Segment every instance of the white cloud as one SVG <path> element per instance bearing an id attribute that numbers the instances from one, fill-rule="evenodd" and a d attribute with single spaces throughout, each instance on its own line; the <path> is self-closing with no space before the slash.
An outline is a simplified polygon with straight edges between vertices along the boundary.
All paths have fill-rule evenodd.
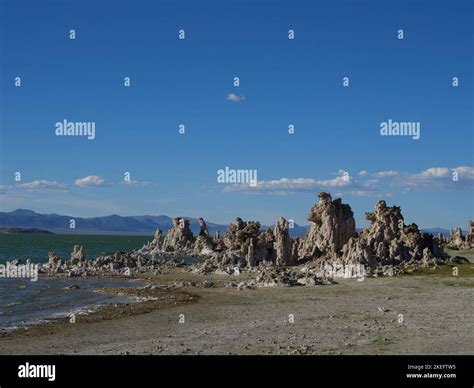
<path id="1" fill-rule="evenodd" d="M 474 167 L 466 166 L 460 166 L 455 168 L 441 167 L 434 167 L 428 168 L 417 173 L 410 173 L 391 171 L 385 171 L 373 174 L 379 178 L 384 178 L 384 181 L 394 187 L 411 190 L 419 190 L 423 189 L 431 191 L 436 190 L 462 190 L 474 188 Z"/>
<path id="2" fill-rule="evenodd" d="M 122 181 L 121 184 L 133 186 L 151 186 L 152 184 L 152 182 L 146 181 L 135 180 L 131 180 L 129 181 Z"/>
<path id="3" fill-rule="evenodd" d="M 392 195 L 390 187 L 404 191 L 417 190 L 431 191 L 436 190 L 459 190 L 474 189 L 474 167 L 466 166 L 455 167 L 457 168 L 437 167 L 428 168 L 417 173 L 408 173 L 390 170 L 370 174 L 363 170 L 358 173 L 359 178 L 355 179 L 344 171 L 340 170 L 337 177 L 332 179 L 296 178 L 283 178 L 272 180 L 258 180 L 256 187 L 251 187 L 247 184 L 239 184 L 229 185 L 224 188 L 224 192 L 238 192 L 250 194 L 263 194 L 286 195 L 304 192 L 328 191 L 336 195 L 369 196 Z M 457 172 L 457 180 L 452 178 Z"/>
<path id="4" fill-rule="evenodd" d="M 379 177 L 389 177 L 398 176 L 399 174 L 399 172 L 391 170 L 387 170 L 389 171 L 381 171 L 373 174 L 374 176 Z"/>
<path id="5" fill-rule="evenodd" d="M 229 185 L 224 188 L 224 192 L 239 192 L 259 194 L 265 193 L 277 195 L 287 195 L 302 192 L 331 191 L 339 193 L 343 193 L 355 196 L 364 196 L 376 194 L 376 190 L 368 185 L 362 184 L 348 175 L 345 171 L 341 170 L 336 178 L 331 179 L 321 180 L 310 178 L 284 178 L 273 180 L 264 181 L 259 180 L 256 186 L 252 187 L 247 184 L 241 184 Z"/>
<path id="6" fill-rule="evenodd" d="M 457 172 L 462 179 L 474 181 L 474 167 L 466 166 L 460 166 L 453 169 L 453 170 Z"/>
<path id="7" fill-rule="evenodd" d="M 99 176 L 86 176 L 86 177 L 78 179 L 75 180 L 74 184 L 81 187 L 90 186 L 107 186 L 111 184 L 111 183 L 107 181 L 103 178 Z"/>
<path id="8" fill-rule="evenodd" d="M 15 190 L 38 191 L 49 191 L 47 190 L 56 191 L 69 192 L 70 190 L 69 185 L 55 181 L 41 180 L 34 180 L 34 181 L 12 185 L 0 185 L 0 192 L 5 192 Z"/>
<path id="9" fill-rule="evenodd" d="M 235 93 L 229 93 L 231 94 L 227 94 L 226 99 L 227 101 L 236 102 L 240 102 L 245 100 L 246 99 L 245 96 L 241 95 L 233 94 Z"/>
<path id="10" fill-rule="evenodd" d="M 436 167 L 432 167 L 421 172 L 419 175 L 423 177 L 433 177 L 431 178 L 444 177 L 450 175 L 450 170 L 447 168 Z"/>

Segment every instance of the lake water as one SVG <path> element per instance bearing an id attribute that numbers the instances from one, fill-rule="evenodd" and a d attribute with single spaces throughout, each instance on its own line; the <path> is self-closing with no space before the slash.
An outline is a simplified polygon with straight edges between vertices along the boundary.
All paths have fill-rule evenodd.
<path id="1" fill-rule="evenodd" d="M 112 279 L 90 278 L 56 279 L 40 278 L 36 281 L 0 277 L 0 331 L 13 329 L 17 327 L 32 324 L 40 323 L 51 318 L 68 316 L 72 313 L 85 313 L 92 312 L 104 304 L 130 301 L 129 297 L 119 297 L 94 291 L 101 288 L 127 287 L 142 286 L 132 279 Z M 48 251 L 54 251 L 63 259 L 69 259 L 74 245 L 84 245 L 86 252 L 86 258 L 92 259 L 103 254 L 139 249 L 146 243 L 152 240 L 153 236 L 117 236 L 83 235 L 37 234 L 0 234 L 0 264 L 16 259 L 21 259 L 24 263 L 27 258 L 37 263 L 48 261 Z M 190 264 L 201 260 L 197 258 L 184 258 L 183 262 Z M 79 289 L 66 289 L 72 285 L 78 285 Z"/>
<path id="2" fill-rule="evenodd" d="M 84 245 L 86 252 L 86 257 L 89 259 L 108 253 L 113 253 L 117 251 L 129 251 L 140 248 L 147 242 L 152 240 L 153 236 L 125 236 L 121 235 L 115 236 L 91 235 L 72 235 L 50 234 L 0 234 L 0 263 L 17 259 L 25 260 L 30 259 L 34 262 L 47 262 L 48 258 L 48 251 L 54 251 L 63 259 L 68 260 L 73 249 L 74 245 Z"/>
<path id="3" fill-rule="evenodd" d="M 72 313 L 84 313 L 91 312 L 104 304 L 126 302 L 129 298 L 100 293 L 93 291 L 105 287 L 125 287 L 137 285 L 130 280 L 100 279 L 38 279 L 35 283 L 28 279 L 12 279 L 0 277 L 0 331 L 13 329 L 20 326 L 39 323 L 50 318 L 68 316 Z M 86 250 L 86 257 L 90 259 L 106 253 L 113 253 L 117 251 L 128 251 L 140 248 L 148 241 L 152 240 L 152 236 L 116 236 L 82 235 L 38 234 L 0 234 L 0 264 L 16 259 L 30 259 L 34 262 L 48 262 L 48 251 L 54 251 L 63 259 L 69 259 L 74 245 L 84 245 Z M 79 285 L 80 289 L 65 289 L 72 285 Z"/>
<path id="4" fill-rule="evenodd" d="M 90 313 L 94 311 L 99 307 L 111 303 L 120 303 L 131 300 L 131 298 L 96 292 L 95 290 L 106 287 L 126 287 L 137 286 L 137 281 L 124 279 L 77 278 L 73 279 L 40 279 L 33 281 L 26 279 L 18 279 L 0 278 L 0 331 L 11 330 L 22 326 L 40 323 L 52 318 L 65 317 L 73 313 L 77 314 Z M 71 285 L 79 286 L 79 289 L 66 289 Z"/>

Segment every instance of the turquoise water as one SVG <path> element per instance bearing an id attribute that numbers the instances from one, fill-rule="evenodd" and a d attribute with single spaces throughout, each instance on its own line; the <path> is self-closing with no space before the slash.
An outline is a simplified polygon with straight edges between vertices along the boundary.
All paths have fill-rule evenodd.
<path id="1" fill-rule="evenodd" d="M 147 242 L 152 240 L 153 236 L 132 236 L 76 235 L 46 234 L 0 234 L 0 263 L 17 259 L 25 260 L 30 259 L 34 262 L 47 262 L 48 256 L 48 251 L 54 251 L 63 259 L 69 259 L 74 245 L 84 245 L 87 259 L 91 259 L 101 255 L 118 251 L 128 251 L 141 248 Z"/>

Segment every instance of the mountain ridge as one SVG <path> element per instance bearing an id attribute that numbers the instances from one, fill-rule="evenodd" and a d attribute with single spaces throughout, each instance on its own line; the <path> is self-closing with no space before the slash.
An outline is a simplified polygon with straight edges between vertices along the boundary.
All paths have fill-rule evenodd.
<path id="1" fill-rule="evenodd" d="M 158 227 L 165 233 L 172 227 L 172 217 L 165 215 L 148 215 L 122 216 L 115 214 L 98 217 L 77 217 L 66 215 L 60 215 L 56 213 L 45 214 L 36 212 L 32 210 L 19 208 L 10 212 L 0 212 L 0 227 L 9 228 L 34 228 L 47 230 L 54 233 L 75 234 L 111 234 L 124 235 L 128 234 L 137 235 L 152 235 Z M 212 235 L 217 231 L 222 234 L 226 231 L 228 224 L 220 224 L 205 220 L 209 231 Z M 295 223 L 294 228 L 290 229 L 290 236 L 303 236 L 307 231 L 310 225 L 299 225 Z M 440 233 L 448 237 L 451 230 L 439 227 L 422 228 L 423 231 L 436 235 Z M 198 234 L 200 230 L 198 219 L 184 216 L 184 218 L 190 221 L 190 227 L 194 234 Z M 75 219 L 76 229 L 69 229 L 69 223 L 71 219 Z M 270 228 L 273 229 L 274 225 L 262 225 L 262 229 Z M 358 233 L 364 228 L 357 228 Z"/>
<path id="2" fill-rule="evenodd" d="M 99 217 L 76 217 L 67 215 L 49 214 L 38 213 L 34 211 L 26 209 L 17 209 L 10 212 L 0 212 L 0 227 L 11 228 L 32 228 L 45 229 L 54 233 L 75 234 L 139 234 L 152 235 L 158 227 L 165 233 L 172 227 L 172 217 L 165 215 L 122 216 L 115 214 Z M 218 224 L 206 220 L 206 224 L 211 235 L 218 231 L 223 235 L 229 224 Z M 290 231 L 290 235 L 296 236 L 300 236 L 305 234 L 309 226 L 300 226 L 296 224 Z M 200 229 L 198 219 L 184 216 L 184 218 L 190 221 L 190 227 L 195 235 L 199 233 Z M 75 229 L 69 229 L 69 223 L 72 218 L 75 222 Z M 262 225 L 262 229 L 271 228 L 273 229 L 274 225 L 268 226 Z"/>

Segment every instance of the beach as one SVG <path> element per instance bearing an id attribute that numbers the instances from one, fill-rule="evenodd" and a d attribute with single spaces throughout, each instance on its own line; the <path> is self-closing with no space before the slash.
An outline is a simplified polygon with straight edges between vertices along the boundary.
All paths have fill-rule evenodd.
<path id="1" fill-rule="evenodd" d="M 214 274 L 204 277 L 178 268 L 170 269 L 161 274 L 144 279 L 151 287 L 133 290 L 117 289 L 113 293 L 129 293 L 150 299 L 144 302 L 111 305 L 99 312 L 77 317 L 75 323 L 62 319 L 10 333 L 0 338 L 0 354 L 83 354 L 87 355 L 140 354 L 177 355 L 210 354 L 270 354 L 274 355 L 301 354 L 337 355 L 342 354 L 474 354 L 474 312 L 472 308 L 474 293 L 474 272 L 473 255 L 464 255 L 470 259 L 470 263 L 457 265 L 460 276 L 452 276 L 452 267 L 429 269 L 403 276 L 370 278 L 360 281 L 356 279 L 338 279 L 337 284 L 308 287 L 267 287 L 240 290 L 234 287 L 225 287 L 231 280 L 238 281 L 253 277 L 248 272 L 239 276 Z"/>

